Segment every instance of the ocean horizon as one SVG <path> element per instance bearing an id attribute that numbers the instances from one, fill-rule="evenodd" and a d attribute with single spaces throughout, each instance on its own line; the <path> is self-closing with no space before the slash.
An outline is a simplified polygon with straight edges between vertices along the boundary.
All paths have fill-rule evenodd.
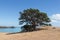
<path id="1" fill-rule="evenodd" d="M 0 28 L 0 32 L 11 33 L 16 32 L 20 32 L 21 31 L 21 27 L 17 27 L 13 28 Z"/>

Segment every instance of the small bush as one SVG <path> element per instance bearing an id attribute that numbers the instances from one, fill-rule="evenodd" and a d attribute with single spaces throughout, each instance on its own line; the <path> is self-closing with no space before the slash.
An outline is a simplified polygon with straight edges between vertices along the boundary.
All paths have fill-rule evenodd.
<path id="1" fill-rule="evenodd" d="M 53 29 L 56 29 L 54 26 Z"/>

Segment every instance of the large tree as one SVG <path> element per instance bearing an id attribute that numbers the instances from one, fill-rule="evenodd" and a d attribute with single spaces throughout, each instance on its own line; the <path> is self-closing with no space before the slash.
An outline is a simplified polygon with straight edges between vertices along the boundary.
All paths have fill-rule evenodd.
<path id="1" fill-rule="evenodd" d="M 20 14 L 19 20 L 20 20 L 19 24 L 21 24 L 25 22 L 27 26 L 28 25 L 30 24 L 31 26 L 32 24 L 34 31 L 36 27 L 36 25 L 40 24 L 38 25 L 43 25 L 43 24 L 51 22 L 50 21 L 50 20 L 46 13 L 42 12 L 41 12 L 37 9 L 30 8 L 25 10 L 21 11 L 23 12 L 19 12 Z"/>

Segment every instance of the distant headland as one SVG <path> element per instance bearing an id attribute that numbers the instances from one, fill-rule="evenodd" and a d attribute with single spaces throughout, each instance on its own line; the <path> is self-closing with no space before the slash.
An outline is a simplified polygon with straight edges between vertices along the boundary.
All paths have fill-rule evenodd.
<path id="1" fill-rule="evenodd" d="M 13 26 L 0 26 L 0 28 L 16 28 Z"/>

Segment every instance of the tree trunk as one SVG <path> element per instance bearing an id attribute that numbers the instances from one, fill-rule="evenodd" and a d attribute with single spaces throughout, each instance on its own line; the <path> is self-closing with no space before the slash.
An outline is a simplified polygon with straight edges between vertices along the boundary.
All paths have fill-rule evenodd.
<path id="1" fill-rule="evenodd" d="M 34 21 L 32 24 L 33 30 L 36 30 L 36 25 Z"/>

